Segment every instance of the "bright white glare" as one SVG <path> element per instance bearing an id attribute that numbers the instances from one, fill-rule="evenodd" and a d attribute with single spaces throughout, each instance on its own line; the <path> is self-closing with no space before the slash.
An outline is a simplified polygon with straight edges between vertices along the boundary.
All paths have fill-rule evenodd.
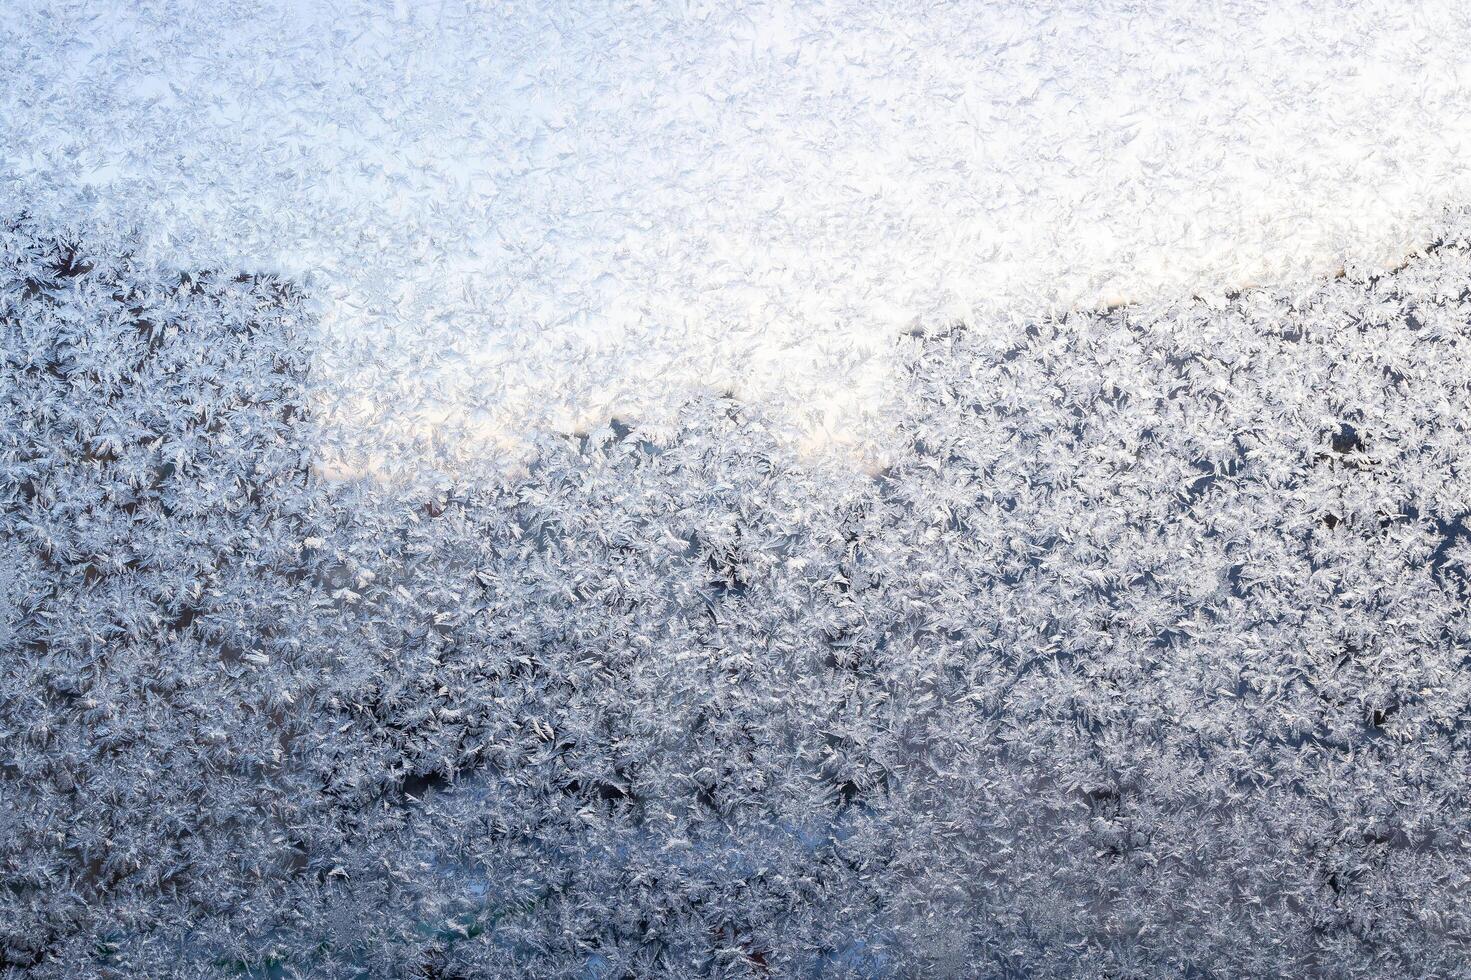
<path id="1" fill-rule="evenodd" d="M 1457 2 L 1073 4 L 787 3 L 369 3 L 362 0 L 190 4 L 13 0 L 0 15 L 0 158 L 16 199 L 140 223 L 162 256 L 310 274 L 330 332 L 322 368 L 339 383 L 338 418 L 373 434 L 459 428 L 501 445 L 544 426 L 572 428 L 615 412 L 656 423 L 691 389 L 729 388 L 792 421 L 799 439 L 879 439 L 896 335 L 911 327 L 1115 301 L 1214 293 L 1243 284 L 1323 273 L 1345 263 L 1387 263 L 1420 244 L 1443 204 L 1467 202 L 1471 24 Z"/>

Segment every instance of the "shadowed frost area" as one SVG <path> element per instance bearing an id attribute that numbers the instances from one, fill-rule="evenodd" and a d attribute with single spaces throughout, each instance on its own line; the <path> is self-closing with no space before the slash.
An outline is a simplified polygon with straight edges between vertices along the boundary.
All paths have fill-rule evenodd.
<path id="1" fill-rule="evenodd" d="M 962 320 L 1221 291 L 1364 263 L 1381 268 L 1422 244 L 1439 206 L 1471 199 L 1465 165 L 1471 86 L 1463 55 L 1471 45 L 1466 6 L 1452 2 L 1140 4 L 726 3 L 362 2 L 140 3 L 13 0 L 0 13 L 0 165 L 9 197 L 67 220 L 77 213 L 144 232 L 143 248 L 180 267 L 277 271 L 308 279 L 321 311 L 323 408 L 344 425 L 335 460 L 347 470 L 403 467 L 446 454 L 455 468 L 495 461 L 536 431 L 594 426 L 614 414 L 667 423 L 691 391 L 732 391 L 783 418 L 800 444 L 853 443 L 870 466 L 881 462 L 898 333 Z"/>
<path id="2" fill-rule="evenodd" d="M 1252 289 L 1218 306 L 1199 301 L 1050 317 L 984 333 L 962 328 L 906 346 L 892 462 L 873 475 L 801 454 L 758 406 L 695 394 L 666 433 L 620 424 L 538 443 L 522 476 L 413 486 L 314 476 L 310 308 L 297 288 L 267 277 L 169 271 L 14 220 L 4 226 L 0 307 L 0 964 L 27 977 L 854 977 L 1455 977 L 1471 956 L 1471 671 L 1466 670 L 1471 458 L 1471 252 L 1463 213 L 1436 246 L 1389 276 L 1328 279 L 1306 290 Z"/>

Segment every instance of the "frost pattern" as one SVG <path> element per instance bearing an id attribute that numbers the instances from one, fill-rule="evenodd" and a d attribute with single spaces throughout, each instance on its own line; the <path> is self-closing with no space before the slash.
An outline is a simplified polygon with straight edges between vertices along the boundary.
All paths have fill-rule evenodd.
<path id="1" fill-rule="evenodd" d="M 732 397 L 691 398 L 671 426 L 620 419 L 596 431 L 544 438 L 519 479 L 330 480 L 311 465 L 330 434 L 312 414 L 314 311 L 298 287 L 268 276 L 169 271 L 79 233 L 18 218 L 4 226 L 0 403 L 0 942 L 12 976 L 537 976 L 1459 976 L 1471 951 L 1471 769 L 1465 721 L 1471 377 L 1471 252 L 1459 214 L 1438 244 L 1395 273 L 1244 292 L 1225 302 L 1137 306 L 906 338 L 893 463 L 872 476 L 799 456 L 774 419 Z"/>
<path id="2" fill-rule="evenodd" d="M 0 194 L 61 216 L 104 213 L 147 231 L 147 246 L 172 264 L 313 273 L 313 295 L 327 307 L 319 368 L 357 395 L 322 406 L 354 424 L 356 443 L 411 437 L 435 426 L 478 450 L 547 423 L 566 429 L 622 415 L 669 422 L 692 391 L 732 390 L 807 431 L 863 441 L 894 377 L 890 338 L 914 324 L 933 330 L 976 309 L 1024 313 L 1201 294 L 1332 271 L 1347 260 L 1387 266 L 1420 244 L 1439 207 L 1471 200 L 1470 8 L 1461 0 L 1219 0 L 1215 2 L 836 0 L 394 0 L 6 0 L 0 10 Z"/>

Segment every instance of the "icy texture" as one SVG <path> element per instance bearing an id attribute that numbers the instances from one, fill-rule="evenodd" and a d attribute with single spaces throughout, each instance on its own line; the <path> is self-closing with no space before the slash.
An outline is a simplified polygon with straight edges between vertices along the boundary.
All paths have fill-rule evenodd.
<path id="1" fill-rule="evenodd" d="M 317 0 L 234 2 L 7 0 L 0 15 L 0 169 L 16 177 L 4 193 L 69 220 L 81 207 L 148 230 L 150 249 L 195 266 L 314 272 L 333 341 L 317 357 L 347 387 L 327 407 L 364 435 L 421 434 L 439 424 L 492 443 L 521 440 L 542 421 L 567 430 L 617 413 L 667 421 L 692 391 L 732 390 L 797 423 L 802 437 L 868 439 L 893 374 L 890 338 L 914 324 L 940 327 L 977 309 L 1011 314 L 1195 294 L 1331 271 L 1347 261 L 1389 265 L 1419 245 L 1439 205 L 1470 200 L 1471 13 L 1463 2 L 1034 2 L 610 3 Z"/>
<path id="2" fill-rule="evenodd" d="M 760 410 L 723 397 L 690 399 L 671 428 L 619 423 L 577 438 L 545 438 L 522 479 L 412 486 L 319 479 L 307 466 L 322 431 L 309 415 L 310 304 L 272 279 L 170 272 L 21 223 L 4 234 L 0 332 L 0 949 L 18 976 L 752 977 L 769 976 L 1230 977 L 1459 975 L 1471 955 L 1471 751 L 1465 714 L 1471 374 L 1471 255 L 1461 214 L 1431 252 L 1377 281 L 1350 276 L 1298 291 L 1251 290 L 1226 302 L 1143 306 L 907 341 L 896 460 L 875 477 L 801 457 Z"/>

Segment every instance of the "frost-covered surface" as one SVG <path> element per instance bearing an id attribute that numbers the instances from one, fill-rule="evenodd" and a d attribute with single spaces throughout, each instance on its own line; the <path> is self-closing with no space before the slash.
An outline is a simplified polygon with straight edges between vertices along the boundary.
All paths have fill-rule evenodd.
<path id="1" fill-rule="evenodd" d="M 1471 957 L 1471 679 L 1465 663 L 1471 406 L 1471 217 L 1441 208 L 1471 202 L 1471 15 L 1461 2 L 692 3 L 8 0 L 0 20 L 0 971 L 18 977 L 1464 976 Z M 809 451 L 829 436 L 860 442 L 859 463 Z"/>
<path id="2" fill-rule="evenodd" d="M 364 440 L 445 425 L 487 441 L 521 440 L 542 421 L 564 429 L 619 414 L 668 420 L 693 390 L 733 389 L 817 437 L 870 438 L 894 370 L 890 339 L 916 321 L 935 328 L 979 308 L 1012 314 L 1196 294 L 1333 270 L 1348 260 L 1390 265 L 1418 245 L 1439 205 L 1470 200 L 1471 12 L 1461 0 L 1321 2 L 1071 0 L 1063 3 L 828 0 L 823 3 L 381 0 L 7 0 L 0 8 L 0 164 L 6 197 L 62 216 L 112 214 L 149 236 L 144 245 L 180 266 L 312 272 L 331 340 L 316 356 L 344 388 L 326 405 Z"/>
<path id="3" fill-rule="evenodd" d="M 1437 247 L 1377 281 L 1351 276 L 1302 289 L 1054 318 L 907 341 L 896 458 L 876 477 L 804 458 L 760 408 L 713 395 L 686 401 L 673 427 L 626 424 L 540 443 L 531 470 L 517 481 L 416 484 L 320 480 L 308 466 L 322 432 L 310 414 L 311 304 L 271 278 L 172 272 L 22 221 L 5 233 L 0 386 L 0 941 L 14 977 L 159 976 L 1159 976 L 1456 976 L 1471 956 L 1471 761 L 1466 603 L 1471 407 L 1471 249 L 1457 215 Z"/>

